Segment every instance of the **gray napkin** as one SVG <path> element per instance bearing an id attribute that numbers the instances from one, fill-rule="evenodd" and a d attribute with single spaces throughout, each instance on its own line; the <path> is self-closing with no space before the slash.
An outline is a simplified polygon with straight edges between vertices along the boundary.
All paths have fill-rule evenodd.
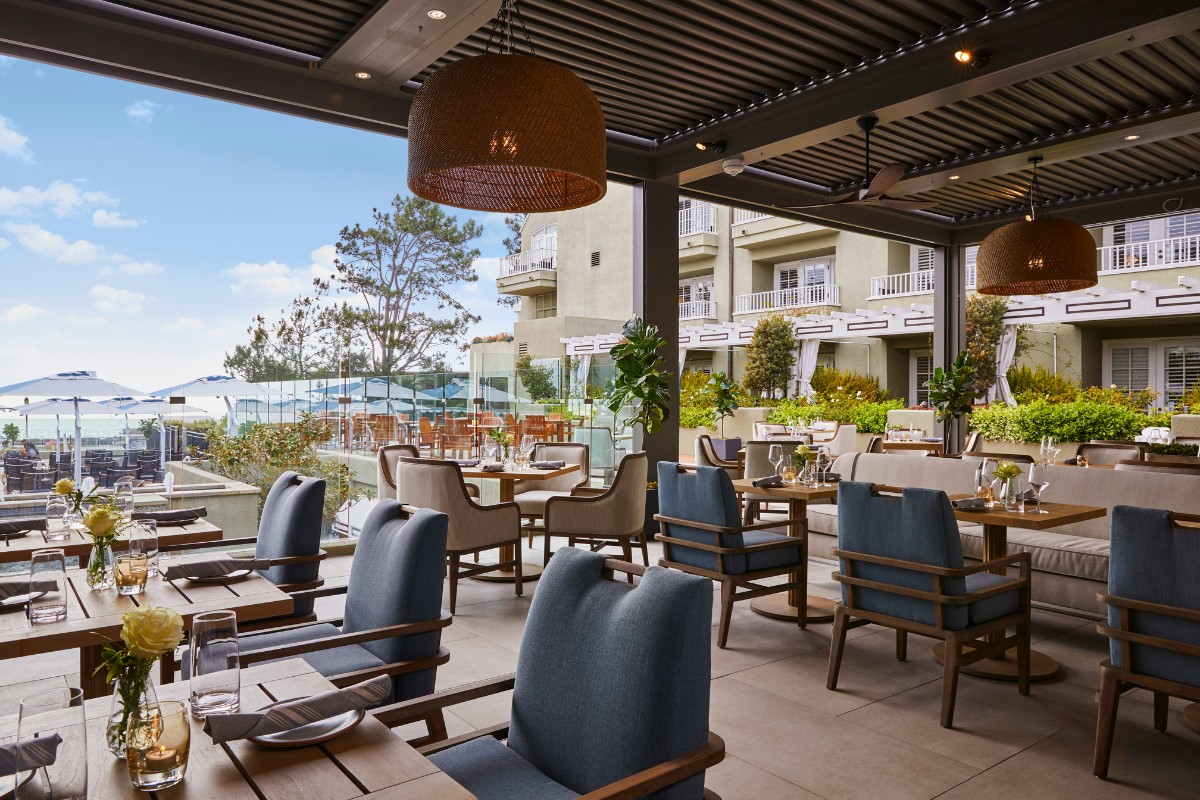
<path id="1" fill-rule="evenodd" d="M 19 519 L 11 519 L 0 521 L 0 536 L 16 534 L 25 531 L 43 531 L 47 530 L 47 520 L 44 518 L 23 518 Z"/>
<path id="2" fill-rule="evenodd" d="M 184 525 L 198 520 L 206 516 L 206 507 L 198 507 L 200 508 L 180 509 L 167 511 L 147 512 L 149 511 L 135 512 L 130 515 L 132 520 L 154 520 L 160 525 L 168 526 L 173 525 Z"/>
<path id="3" fill-rule="evenodd" d="M 965 498 L 951 502 L 954 508 L 966 510 L 982 510 L 988 507 L 987 501 L 981 498 Z"/>
<path id="4" fill-rule="evenodd" d="M 0 582 L 0 601 L 19 595 L 28 594 L 34 591 L 54 592 L 60 588 L 56 581 L 48 580 L 35 581 L 31 584 L 28 579 Z"/>
<path id="5" fill-rule="evenodd" d="M 169 566 L 164 577 L 168 580 L 196 578 L 222 577 L 235 571 L 247 569 L 254 570 L 271 568 L 269 559 L 244 558 L 224 558 L 218 559 L 195 561 Z"/>
<path id="6" fill-rule="evenodd" d="M 841 478 L 840 473 L 830 472 L 826 472 L 822 473 L 818 473 L 818 478 L 825 482 L 840 482 Z"/>
<path id="7" fill-rule="evenodd" d="M 456 462 L 460 467 L 474 467 L 479 465 L 481 459 L 457 459 Z"/>
<path id="8" fill-rule="evenodd" d="M 537 469 L 550 470 L 563 469 L 566 465 L 564 460 L 542 460 L 540 461 L 534 461 L 530 463 L 530 466 Z"/>
<path id="9" fill-rule="evenodd" d="M 208 715 L 205 720 L 204 729 L 217 744 L 235 740 L 278 733 L 300 727 L 350 711 L 375 705 L 389 696 L 391 689 L 391 679 L 387 676 L 379 676 L 353 686 L 283 703 L 261 712 L 256 712 Z"/>
<path id="10" fill-rule="evenodd" d="M 51 735 L 12 743 L 0 746 L 0 776 L 10 776 L 22 771 L 50 766 L 55 762 L 57 751 L 63 740 L 61 734 L 56 733 Z"/>
<path id="11" fill-rule="evenodd" d="M 782 477 L 778 475 L 775 475 L 757 479 L 752 482 L 752 485 L 757 488 L 782 487 L 784 484 Z"/>
<path id="12" fill-rule="evenodd" d="M 482 466 L 482 471 L 487 472 L 501 472 L 505 471 L 505 466 L 502 464 L 486 464 Z"/>

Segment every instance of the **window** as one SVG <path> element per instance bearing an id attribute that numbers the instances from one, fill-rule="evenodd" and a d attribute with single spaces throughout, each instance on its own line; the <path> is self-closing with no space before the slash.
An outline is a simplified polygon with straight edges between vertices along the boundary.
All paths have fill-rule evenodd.
<path id="1" fill-rule="evenodd" d="M 691 284 L 681 284 L 678 289 L 678 300 L 680 304 L 691 302 L 692 296 L 692 288 Z"/>
<path id="2" fill-rule="evenodd" d="M 918 405 L 929 401 L 929 390 L 923 385 L 932 378 L 934 366 L 931 351 L 910 351 L 910 405 Z"/>
<path id="3" fill-rule="evenodd" d="M 1158 393 L 1157 405 L 1171 408 L 1186 391 L 1200 382 L 1200 338 L 1193 337 L 1185 339 L 1168 339 L 1114 340 L 1104 342 L 1104 354 L 1105 382 L 1123 390 L 1139 391 L 1149 388 Z"/>
<path id="4" fill-rule="evenodd" d="M 1175 238 L 1187 236 L 1196 236 L 1200 235 L 1200 213 L 1190 213 L 1188 214 L 1180 215 L 1169 217 L 1167 221 L 1167 238 Z"/>
<path id="5" fill-rule="evenodd" d="M 1200 345 L 1186 345 L 1167 346 L 1162 349 L 1163 363 L 1163 391 L 1159 401 L 1163 406 L 1173 406 L 1187 390 L 1200 381 Z"/>
<path id="6" fill-rule="evenodd" d="M 518 356 L 523 356 L 528 355 L 528 342 L 520 342 L 518 345 Z"/>
<path id="7" fill-rule="evenodd" d="M 978 246 L 966 247 L 964 257 L 966 284 L 966 289 L 974 289 L 976 282 L 976 262 L 978 250 Z"/>
<path id="8" fill-rule="evenodd" d="M 543 227 L 533 234 L 531 248 L 531 268 L 554 269 L 556 265 L 557 237 L 557 224 L 552 224 Z"/>
<path id="9" fill-rule="evenodd" d="M 552 318 L 556 316 L 557 308 L 557 294 L 556 291 L 534 296 L 534 319 Z"/>
<path id="10" fill-rule="evenodd" d="M 1149 220 L 1139 220 L 1113 226 L 1113 245 L 1121 245 L 1145 242 L 1150 240 Z"/>
<path id="11" fill-rule="evenodd" d="M 933 248 L 925 247 L 915 247 L 912 265 L 913 271 L 928 270 L 932 270 L 935 265 L 935 252 Z"/>
<path id="12" fill-rule="evenodd" d="M 780 290 L 795 289 L 802 287 L 830 285 L 834 283 L 834 268 L 832 258 L 819 258 L 781 264 L 776 267 L 776 289 Z"/>
<path id="13" fill-rule="evenodd" d="M 695 301 L 708 301 L 712 299 L 712 285 L 711 281 L 695 280 L 680 283 L 678 291 L 678 298 L 680 303 L 689 303 Z"/>
<path id="14" fill-rule="evenodd" d="M 1195 262 L 1200 260 L 1200 213 L 1189 213 L 1168 218 L 1166 234 L 1168 239 L 1179 240 L 1170 242 L 1166 246 L 1164 256 L 1169 263 L 1178 263 Z"/>
<path id="15" fill-rule="evenodd" d="M 590 258 L 590 265 L 592 268 L 596 268 L 600 266 L 600 251 L 592 251 Z"/>
<path id="16" fill-rule="evenodd" d="M 1110 384 L 1124 390 L 1141 390 L 1150 385 L 1150 356 L 1151 348 L 1147 346 L 1115 346 L 1110 349 Z"/>
<path id="17" fill-rule="evenodd" d="M 780 290 L 794 289 L 798 287 L 799 283 L 798 270 L 793 267 L 788 269 L 780 269 L 777 274 L 777 283 L 776 288 Z"/>

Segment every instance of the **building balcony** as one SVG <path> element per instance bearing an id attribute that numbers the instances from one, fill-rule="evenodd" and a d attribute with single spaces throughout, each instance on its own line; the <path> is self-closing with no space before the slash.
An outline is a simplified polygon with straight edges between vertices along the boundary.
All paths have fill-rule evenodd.
<path id="1" fill-rule="evenodd" d="M 872 277 L 869 299 L 890 298 L 933 293 L 934 287 L 934 270 L 919 270 L 910 272 Z"/>
<path id="2" fill-rule="evenodd" d="M 716 233 L 715 217 L 716 217 L 715 207 L 711 204 L 699 201 L 691 201 L 688 206 L 679 209 L 679 236 L 683 237 L 706 233 Z"/>
<path id="3" fill-rule="evenodd" d="M 1101 274 L 1106 274 L 1167 269 L 1200 265 L 1200 235 L 1195 235 L 1104 247 L 1098 248 L 1098 269 Z"/>
<path id="4" fill-rule="evenodd" d="M 739 295 L 735 299 L 734 315 L 761 313 L 780 310 L 830 306 L 840 306 L 839 286 L 834 284 L 817 285 Z"/>
<path id="5" fill-rule="evenodd" d="M 717 319 L 716 310 L 717 305 L 715 301 L 709 300 L 695 300 L 697 301 L 679 302 L 679 321 L 715 320 Z"/>
<path id="6" fill-rule="evenodd" d="M 497 279 L 497 292 L 504 294 L 531 296 L 557 291 L 557 254 L 555 250 L 540 248 L 507 256 L 501 260 L 500 275 Z"/>
<path id="7" fill-rule="evenodd" d="M 772 215 L 753 210 L 745 209 L 733 209 L 733 220 L 734 224 L 743 224 L 765 219 L 769 219 Z"/>

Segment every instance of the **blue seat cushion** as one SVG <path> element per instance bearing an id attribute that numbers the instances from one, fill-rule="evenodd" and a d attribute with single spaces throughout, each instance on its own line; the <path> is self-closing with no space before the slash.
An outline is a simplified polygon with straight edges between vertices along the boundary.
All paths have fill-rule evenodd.
<path id="1" fill-rule="evenodd" d="M 385 662 L 360 645 L 348 645 L 343 647 L 303 654 L 301 657 L 323 676 L 330 676 L 365 669 L 385 666 Z M 341 630 L 332 624 L 323 623 L 298 629 L 239 637 L 239 646 L 243 654 L 281 645 L 297 644 L 341 634 Z"/>
<path id="2" fill-rule="evenodd" d="M 1014 590 L 973 603 L 968 606 L 969 625 L 975 625 L 1016 613 L 1020 607 L 1021 592 L 1015 587 Z M 1016 583 L 1015 579 L 992 573 L 977 573 L 966 577 L 966 592 L 970 593 L 987 589 L 1007 583 Z"/>
<path id="3" fill-rule="evenodd" d="M 762 531 L 750 531 L 743 534 L 743 545 L 747 547 L 766 543 L 789 540 L 796 543 L 794 547 L 784 547 L 762 551 L 750 554 L 747 559 L 748 571 L 752 572 L 766 569 L 777 568 L 798 564 L 801 559 L 801 544 L 798 539 L 784 535 Z"/>
<path id="4" fill-rule="evenodd" d="M 571 800 L 581 796 L 552 780 L 515 752 L 493 737 L 485 736 L 429 756 L 430 761 L 480 800 Z M 601 753 L 593 753 L 598 757 L 603 757 Z"/>

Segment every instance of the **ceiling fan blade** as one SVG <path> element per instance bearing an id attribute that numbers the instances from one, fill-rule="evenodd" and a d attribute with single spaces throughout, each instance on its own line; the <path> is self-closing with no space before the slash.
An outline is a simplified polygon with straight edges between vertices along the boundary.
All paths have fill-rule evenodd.
<path id="1" fill-rule="evenodd" d="M 931 208 L 939 204 L 937 202 L 917 201 L 913 200 L 895 199 L 884 196 L 878 199 L 878 203 L 883 206 L 903 210 L 921 210 Z"/>
<path id="2" fill-rule="evenodd" d="M 866 198 L 871 198 L 883 195 L 897 183 L 903 177 L 904 168 L 901 164 L 893 163 L 882 168 L 872 180 L 864 196 Z"/>
<path id="3" fill-rule="evenodd" d="M 784 207 L 793 210 L 822 207 L 839 204 L 852 203 L 859 202 L 861 192 L 856 192 L 836 199 L 833 199 L 821 202 L 798 206 Z"/>

